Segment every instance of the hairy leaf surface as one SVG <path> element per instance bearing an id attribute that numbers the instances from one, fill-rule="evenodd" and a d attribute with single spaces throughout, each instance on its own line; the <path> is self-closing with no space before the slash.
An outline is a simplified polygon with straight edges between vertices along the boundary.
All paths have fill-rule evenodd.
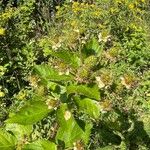
<path id="1" fill-rule="evenodd" d="M 38 140 L 32 143 L 28 144 L 26 144 L 23 149 L 24 150 L 57 150 L 57 148 L 56 144 L 47 140 L 46 140 L 40 139 L 42 140 Z"/>
<path id="2" fill-rule="evenodd" d="M 65 143 L 65 147 L 69 147 L 73 146 L 73 143 L 79 140 L 83 140 L 86 144 L 87 143 L 89 139 L 90 133 L 92 126 L 92 124 L 88 123 L 90 124 L 84 124 L 86 123 L 82 122 L 82 126 L 85 128 L 81 128 L 77 122 L 74 118 L 72 114 L 68 109 L 66 104 L 63 104 L 59 110 L 58 111 L 57 116 L 60 127 L 58 130 L 57 135 L 56 137 L 57 141 L 61 141 Z"/>
<path id="3" fill-rule="evenodd" d="M 100 107 L 98 102 L 88 98 L 82 99 L 80 99 L 76 98 L 75 101 L 79 109 L 79 111 L 83 112 L 87 114 L 91 117 L 95 119 L 98 119 L 100 115 Z"/>
<path id="4" fill-rule="evenodd" d="M 32 101 L 27 104 L 27 105 L 20 109 L 20 111 L 13 116 L 11 117 L 7 120 L 5 121 L 8 123 L 16 123 L 24 125 L 30 125 L 38 121 L 39 121 L 47 115 L 51 110 L 48 109 L 48 107 L 45 102 L 41 101 Z"/>
<path id="5" fill-rule="evenodd" d="M 67 90 L 68 94 L 75 93 L 86 96 L 90 98 L 92 98 L 98 100 L 100 99 L 100 95 L 99 88 L 96 86 L 92 87 L 88 87 L 85 85 L 71 85 L 67 87 Z"/>
<path id="6" fill-rule="evenodd" d="M 15 144 L 16 140 L 14 136 L 5 131 L 1 129 L 0 130 L 0 149 L 3 150 L 15 150 Z"/>
<path id="7" fill-rule="evenodd" d="M 36 73 L 43 79 L 47 80 L 56 81 L 68 81 L 73 79 L 72 76 L 68 75 L 59 75 L 59 73 L 55 70 L 53 69 L 49 66 L 45 64 L 41 65 L 36 65 L 35 68 Z"/>

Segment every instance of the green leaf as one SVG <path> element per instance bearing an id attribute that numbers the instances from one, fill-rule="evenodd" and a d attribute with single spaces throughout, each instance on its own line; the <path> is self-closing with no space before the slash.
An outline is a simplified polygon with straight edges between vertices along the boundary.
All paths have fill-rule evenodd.
<path id="1" fill-rule="evenodd" d="M 83 54 L 87 55 L 85 56 L 95 55 L 100 56 L 102 52 L 102 48 L 99 44 L 96 38 L 94 38 L 92 39 L 86 43 L 86 44 L 82 50 Z"/>
<path id="2" fill-rule="evenodd" d="M 25 145 L 23 149 L 24 150 L 57 150 L 57 145 L 54 143 L 47 140 L 46 140 L 40 139 L 42 140 L 38 140 L 32 143 L 28 144 Z"/>
<path id="3" fill-rule="evenodd" d="M 16 140 L 14 136 L 5 131 L 1 129 L 0 130 L 0 150 L 15 150 L 15 148 Z"/>
<path id="4" fill-rule="evenodd" d="M 56 57 L 60 59 L 65 63 L 73 67 L 74 68 L 78 68 L 80 65 L 80 60 L 76 54 L 71 52 L 68 50 L 58 50 L 60 51 L 55 51 L 57 52 L 53 51 L 52 50 L 51 55 Z"/>
<path id="5" fill-rule="evenodd" d="M 11 117 L 7 120 L 5 121 L 8 123 L 16 123 L 24 125 L 29 125 L 33 124 L 38 121 L 39 121 L 47 115 L 51 110 L 48 109 L 48 107 L 45 102 L 41 101 L 30 101 L 30 102 L 26 104 L 23 108 L 21 108 L 19 112 L 18 112 L 13 116 Z"/>
<path id="6" fill-rule="evenodd" d="M 90 124 L 84 124 L 83 122 L 84 129 L 83 129 L 79 126 L 77 122 L 74 118 L 70 111 L 68 109 L 66 104 L 62 104 L 60 108 L 57 113 L 57 117 L 59 124 L 60 128 L 59 128 L 57 133 L 56 138 L 58 142 L 61 141 L 63 141 L 65 143 L 65 147 L 69 147 L 73 146 L 73 143 L 79 140 L 83 140 L 86 144 L 88 142 L 92 126 L 92 124 L 88 123 Z M 68 114 L 68 119 L 67 117 Z"/>
<path id="7" fill-rule="evenodd" d="M 99 89 L 97 86 L 89 87 L 85 86 L 87 85 L 71 85 L 67 87 L 67 92 L 68 94 L 75 93 L 86 96 L 90 98 L 97 99 L 95 100 L 100 100 L 100 94 Z"/>
<path id="8" fill-rule="evenodd" d="M 146 130 L 146 134 L 150 137 L 150 113 L 145 114 L 147 113 L 144 114 L 143 116 L 142 114 L 140 119 L 142 123 L 143 121 L 143 126 L 145 132 Z M 140 135 L 144 134 L 143 135 L 145 134 L 143 132 L 142 134 L 142 129 L 140 129 L 141 133 Z"/>
<path id="9" fill-rule="evenodd" d="M 91 117 L 95 119 L 98 119 L 100 115 L 100 106 L 98 102 L 88 98 L 82 99 L 75 98 L 75 101 L 79 109 L 79 111 L 83 112 L 87 114 Z"/>
<path id="10" fill-rule="evenodd" d="M 102 148 L 98 148 L 95 150 L 114 150 L 114 147 L 112 146 L 107 146 Z"/>
<path id="11" fill-rule="evenodd" d="M 32 131 L 32 125 L 26 125 L 26 126 L 13 123 L 9 123 L 5 125 L 7 126 L 5 127 L 7 131 L 11 131 L 19 141 L 20 140 L 23 138 L 25 137 L 23 136 L 29 136 Z"/>
<path id="12" fill-rule="evenodd" d="M 43 79 L 45 80 L 58 81 L 68 81 L 73 79 L 72 76 L 68 75 L 59 75 L 59 73 L 55 70 L 53 69 L 49 66 L 45 64 L 41 64 L 43 65 L 36 65 L 35 68 L 36 73 Z"/>

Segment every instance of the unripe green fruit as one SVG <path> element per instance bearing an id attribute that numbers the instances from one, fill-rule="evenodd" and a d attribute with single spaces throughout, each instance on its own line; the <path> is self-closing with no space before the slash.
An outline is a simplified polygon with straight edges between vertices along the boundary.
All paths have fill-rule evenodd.
<path id="1" fill-rule="evenodd" d="M 93 68 L 97 63 L 97 57 L 93 55 L 89 56 L 89 57 L 85 59 L 84 64 L 85 66 L 88 70 Z"/>
<path id="2" fill-rule="evenodd" d="M 78 72 L 78 76 L 81 78 L 87 78 L 89 74 L 88 70 L 86 68 L 82 67 L 81 67 Z"/>

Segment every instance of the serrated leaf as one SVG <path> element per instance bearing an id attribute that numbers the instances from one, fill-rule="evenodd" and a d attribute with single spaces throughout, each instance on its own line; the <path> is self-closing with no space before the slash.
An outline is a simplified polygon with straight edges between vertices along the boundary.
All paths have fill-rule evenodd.
<path id="1" fill-rule="evenodd" d="M 47 115 L 51 110 L 48 109 L 48 107 L 45 102 L 41 101 L 30 101 L 30 102 L 26 104 L 23 108 L 21 108 L 19 112 L 18 112 L 13 116 L 11 117 L 7 120 L 5 121 L 8 123 L 16 123 L 24 125 L 30 125 L 36 123 L 38 121 L 39 121 Z"/>
<path id="2" fill-rule="evenodd" d="M 2 129 L 0 129 L 0 150 L 15 150 L 15 147 L 16 141 L 15 137 Z"/>
<path id="3" fill-rule="evenodd" d="M 45 140 L 41 139 L 43 140 L 38 140 L 32 143 L 28 144 L 25 145 L 23 149 L 24 150 L 57 150 L 57 145 L 54 143 L 47 140 Z"/>
<path id="4" fill-rule="evenodd" d="M 52 50 L 51 55 L 56 57 L 60 59 L 65 63 L 73 67 L 74 68 L 78 68 L 80 64 L 80 60 L 76 54 L 71 52 L 68 50 L 69 51 L 65 50 L 60 50 L 55 52 L 53 51 Z"/>
<path id="5" fill-rule="evenodd" d="M 11 131 L 19 141 L 21 139 L 25 137 L 23 136 L 29 136 L 32 131 L 32 125 L 25 125 L 27 126 L 17 124 L 15 123 L 7 123 L 5 128 L 7 131 Z"/>
<path id="6" fill-rule="evenodd" d="M 40 77 L 41 78 L 46 80 L 55 81 L 68 81 L 73 79 L 72 76 L 68 75 L 59 75 L 59 73 L 55 70 L 53 69 L 49 66 L 45 64 L 41 64 L 43 65 L 36 65 L 35 67 L 35 71 Z"/>
<path id="7" fill-rule="evenodd" d="M 67 93 L 69 94 L 74 93 L 78 93 L 76 94 L 87 96 L 88 98 L 92 98 L 98 100 L 100 100 L 100 94 L 99 89 L 97 86 L 89 87 L 85 86 L 87 85 L 71 85 L 67 87 Z"/>
<path id="8" fill-rule="evenodd" d="M 80 99 L 76 98 L 75 101 L 79 109 L 79 111 L 84 112 L 84 113 L 89 115 L 91 117 L 95 119 L 98 119 L 100 115 L 100 107 L 98 102 L 88 98 L 82 99 Z"/>
<path id="9" fill-rule="evenodd" d="M 92 124 L 88 123 L 90 124 L 84 124 L 84 129 L 81 128 L 78 124 L 74 118 L 72 114 L 71 115 L 68 120 L 67 118 L 66 120 L 65 116 L 66 111 L 68 111 L 67 105 L 66 104 L 62 104 L 60 108 L 57 113 L 57 117 L 59 124 L 60 128 L 58 130 L 56 137 L 57 141 L 63 141 L 65 143 L 65 147 L 69 147 L 73 146 L 73 143 L 79 140 L 83 140 L 86 144 L 88 142 L 92 126 Z"/>
<path id="10" fill-rule="evenodd" d="M 86 56 L 95 55 L 100 56 L 102 51 L 102 48 L 99 44 L 97 39 L 95 38 L 91 39 L 91 40 L 87 42 L 82 51 L 84 55 L 85 54 Z"/>

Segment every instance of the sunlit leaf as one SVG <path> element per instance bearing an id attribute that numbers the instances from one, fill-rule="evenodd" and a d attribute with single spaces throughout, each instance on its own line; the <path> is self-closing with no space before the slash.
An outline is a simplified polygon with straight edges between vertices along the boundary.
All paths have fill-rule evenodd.
<path id="1" fill-rule="evenodd" d="M 57 148 L 56 144 L 47 140 L 41 139 L 42 140 L 38 140 L 32 143 L 28 144 L 25 145 L 23 149 L 24 150 L 57 150 Z"/>
<path id="2" fill-rule="evenodd" d="M 29 103 L 22 108 L 21 108 L 19 112 L 18 112 L 13 116 L 11 117 L 7 120 L 5 121 L 8 123 L 16 123 L 24 125 L 29 125 L 41 120 L 43 118 L 48 114 L 51 110 L 48 109 L 48 107 L 45 102 L 41 101 L 30 101 Z"/>
<path id="3" fill-rule="evenodd" d="M 41 77 L 39 78 L 42 78 L 46 80 L 55 81 L 68 81 L 73 79 L 72 76 L 68 75 L 59 75 L 59 73 L 57 71 L 53 69 L 49 66 L 45 64 L 41 65 L 36 65 L 35 68 L 36 73 Z"/>
<path id="4" fill-rule="evenodd" d="M 100 94 L 99 89 L 97 86 L 91 87 L 89 87 L 85 85 L 71 85 L 67 87 L 67 93 L 69 94 L 73 93 L 77 93 L 77 94 L 86 96 L 90 98 L 92 98 L 98 100 L 100 99 Z"/>
<path id="5" fill-rule="evenodd" d="M 32 125 L 25 125 L 27 126 L 23 125 L 22 125 L 14 123 L 7 123 L 6 125 L 6 129 L 7 131 L 11 131 L 19 141 L 21 139 L 25 137 L 23 136 L 29 136 L 32 131 Z"/>
<path id="6" fill-rule="evenodd" d="M 87 56 L 93 55 L 97 55 L 97 56 L 101 55 L 102 49 L 102 48 L 98 42 L 99 41 L 95 38 L 92 39 L 86 43 L 86 44 L 82 50 L 83 54 L 85 54 Z"/>
<path id="7" fill-rule="evenodd" d="M 79 109 L 79 111 L 84 112 L 84 113 L 89 115 L 91 117 L 95 119 L 99 118 L 100 114 L 100 106 L 98 102 L 94 100 L 88 98 L 82 99 L 80 99 L 76 98 L 75 101 Z"/>
<path id="8" fill-rule="evenodd" d="M 60 59 L 67 64 L 75 68 L 79 67 L 80 63 L 80 61 L 78 57 L 75 53 L 73 53 L 68 50 L 60 50 L 56 52 L 52 51 L 51 54 L 51 55 L 56 57 Z"/>
<path id="9" fill-rule="evenodd" d="M 67 106 L 68 105 L 64 104 L 60 106 L 62 107 L 58 110 L 57 116 L 60 128 L 58 130 L 56 138 L 58 142 L 61 141 L 65 143 L 65 147 L 70 147 L 74 145 L 72 144 L 78 140 L 82 140 L 86 143 L 87 143 L 89 139 L 90 133 L 92 126 L 92 124 L 87 124 L 83 123 L 84 129 L 79 126 L 77 122 L 74 118 L 71 112 L 70 111 L 71 115 L 70 117 L 69 115 L 69 119 L 66 119 L 65 114 L 66 116 L 66 111 L 69 111 Z"/>
<path id="10" fill-rule="evenodd" d="M 0 130 L 0 150 L 15 150 L 15 148 L 16 140 L 14 136 L 5 131 L 1 129 Z"/>

